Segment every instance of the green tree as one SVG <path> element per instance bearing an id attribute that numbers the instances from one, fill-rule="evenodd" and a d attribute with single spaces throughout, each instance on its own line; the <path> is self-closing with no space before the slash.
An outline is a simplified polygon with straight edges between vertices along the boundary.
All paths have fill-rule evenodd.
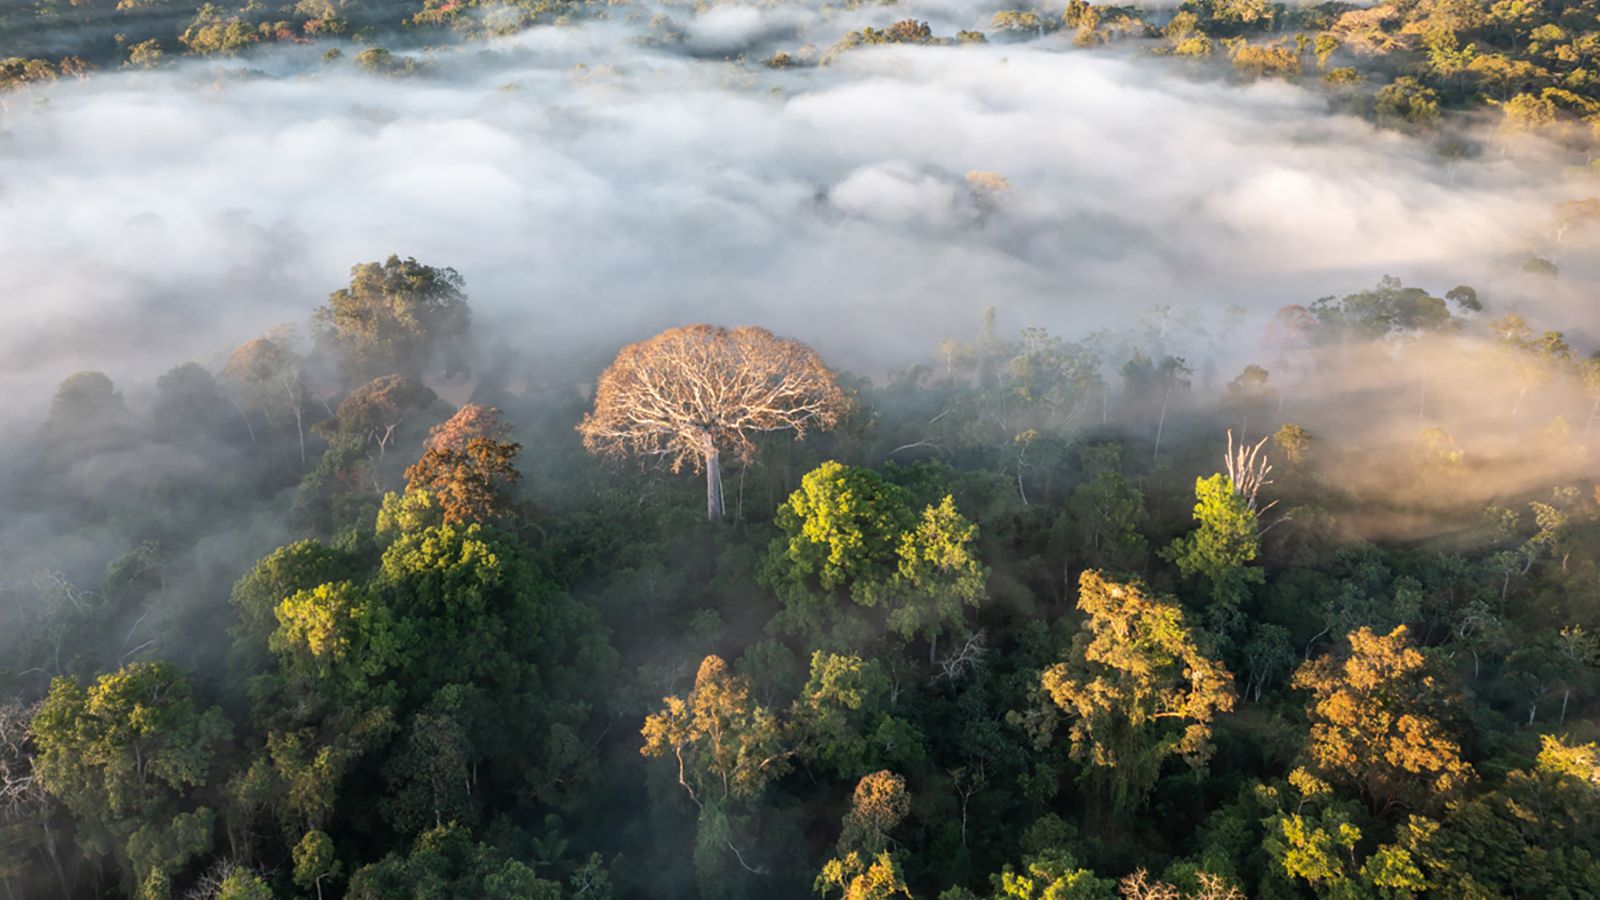
<path id="1" fill-rule="evenodd" d="M 810 676 L 794 706 L 790 717 L 799 729 L 801 756 L 829 767 L 843 777 L 856 777 L 866 770 L 871 725 L 877 721 L 890 684 L 880 662 L 851 655 L 840 655 L 818 650 L 814 652 L 810 664 Z"/>
<path id="2" fill-rule="evenodd" d="M 271 659 L 268 643 L 270 635 L 277 628 L 276 609 L 283 600 L 301 591 L 313 589 L 320 585 L 350 580 L 358 574 L 358 563 L 351 554 L 313 540 L 305 540 L 279 548 L 260 560 L 234 585 L 229 599 L 237 618 L 230 630 L 233 642 L 230 660 L 235 678 L 240 679 L 265 670 Z"/>
<path id="3" fill-rule="evenodd" d="M 360 264 L 352 268 L 349 286 L 335 291 L 314 316 L 318 342 L 336 354 L 347 379 L 354 383 L 394 373 L 419 379 L 437 359 L 442 358 L 450 372 L 462 367 L 462 345 L 470 326 L 470 313 L 461 276 L 454 269 L 429 267 L 412 258 L 402 259 L 392 254 L 386 261 Z"/>
<path id="4" fill-rule="evenodd" d="M 1097 877 L 1092 870 L 1081 867 L 1072 855 L 1063 850 L 1052 848 L 1027 858 L 1019 869 L 1006 865 L 1002 872 L 993 876 L 995 900 L 1110 900 L 1117 896 L 1114 880 Z"/>
<path id="5" fill-rule="evenodd" d="M 1146 519 L 1144 494 L 1120 472 L 1120 447 L 1114 443 L 1085 448 L 1082 454 L 1083 467 L 1089 478 L 1073 490 L 1067 501 L 1065 511 L 1054 527 L 1054 540 L 1080 554 L 1087 568 L 1130 573 L 1143 570 L 1149 546 L 1141 531 Z"/>
<path id="6" fill-rule="evenodd" d="M 480 843 L 474 843 L 464 826 L 446 825 L 426 832 L 418 837 L 406 856 L 390 853 L 379 862 L 359 868 L 351 877 L 345 897 L 351 900 L 427 900 L 444 897 L 471 897 L 486 900 L 560 900 L 560 884 L 538 878 L 531 867 Z"/>
<path id="7" fill-rule="evenodd" d="M 787 579 L 811 582 L 825 592 L 844 588 L 859 604 L 874 605 L 880 595 L 875 591 L 889 576 L 897 561 L 903 535 L 916 523 L 909 492 L 871 470 L 827 461 L 802 477 L 801 485 L 777 511 L 776 521 L 787 537 L 774 548 L 784 558 Z"/>
<path id="8" fill-rule="evenodd" d="M 261 877 L 246 869 L 238 868 L 226 875 L 217 886 L 216 900 L 274 900 L 274 895 L 269 885 Z"/>
<path id="9" fill-rule="evenodd" d="M 1425 128 L 1433 126 L 1439 120 L 1438 93 L 1433 89 L 1424 85 L 1412 76 L 1402 76 L 1379 90 L 1376 95 L 1375 112 L 1380 125 Z"/>
<path id="10" fill-rule="evenodd" d="M 124 399 L 107 376 L 101 372 L 85 371 L 70 376 L 61 383 L 52 401 L 45 429 L 46 434 L 56 441 L 82 447 L 84 442 L 104 439 L 126 423 L 127 409 Z"/>
<path id="11" fill-rule="evenodd" d="M 1531 896 L 1580 896 L 1600 890 L 1600 824 L 1600 760 L 1594 743 L 1573 743 L 1544 734 L 1534 766 L 1509 772 L 1499 788 L 1451 804 L 1439 821 L 1411 815 L 1400 830 L 1399 842 L 1424 870 L 1433 889 L 1448 896 L 1509 896 L 1523 892 Z"/>
<path id="12" fill-rule="evenodd" d="M 988 572 L 976 556 L 977 527 L 958 512 L 952 496 L 946 495 L 938 506 L 927 506 L 915 526 L 901 535 L 898 550 L 898 568 L 888 587 L 890 596 L 888 626 L 906 639 L 918 635 L 928 638 L 930 661 L 936 656 L 939 635 L 961 629 L 964 607 L 978 607 L 984 598 Z"/>
<path id="13" fill-rule="evenodd" d="M 92 854 L 111 855 L 122 864 L 130 887 L 149 897 L 164 897 L 170 872 L 209 847 L 212 812 L 204 807 L 184 809 L 194 791 L 207 785 L 218 745 L 227 740 L 232 730 L 218 709 L 197 709 L 188 680 L 170 663 L 135 663 L 101 677 L 86 689 L 68 678 L 55 678 L 31 725 L 38 751 L 34 771 L 45 789 L 64 804 L 78 822 L 77 843 Z"/>
<path id="14" fill-rule="evenodd" d="M 380 801 L 380 808 L 396 830 L 403 834 L 414 834 L 452 822 L 470 825 L 476 820 L 475 802 L 471 792 L 474 769 L 479 760 L 461 719 L 468 714 L 469 691 L 461 685 L 451 685 L 439 691 L 425 709 L 413 716 L 406 730 L 403 746 L 386 767 L 385 776 L 391 786 L 391 793 Z"/>
<path id="15" fill-rule="evenodd" d="M 294 884 L 303 889 L 314 889 L 319 899 L 323 898 L 323 882 L 336 876 L 340 868 L 340 864 L 335 857 L 333 842 L 327 834 L 318 829 L 307 832 L 295 846 L 292 853 Z"/>
<path id="16" fill-rule="evenodd" d="M 1231 479 L 1221 473 L 1196 480 L 1194 518 L 1200 525 L 1195 531 L 1177 539 L 1162 552 L 1162 557 L 1176 563 L 1185 578 L 1201 578 L 1210 584 L 1211 603 L 1210 613 L 1214 621 L 1230 626 L 1248 596 L 1250 585 L 1264 583 L 1264 574 L 1260 567 L 1251 565 L 1260 554 L 1259 524 L 1256 512 L 1245 497 L 1236 492 Z"/>

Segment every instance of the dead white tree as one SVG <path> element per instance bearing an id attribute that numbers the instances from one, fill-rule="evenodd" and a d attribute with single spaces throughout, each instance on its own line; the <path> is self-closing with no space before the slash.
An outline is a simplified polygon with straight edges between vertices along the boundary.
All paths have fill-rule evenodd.
<path id="1" fill-rule="evenodd" d="M 953 653 L 939 661 L 940 670 L 935 676 L 935 681 L 942 678 L 957 681 L 981 667 L 987 654 L 986 633 L 980 630 L 969 637 L 965 643 Z"/>
<path id="2" fill-rule="evenodd" d="M 1124 900 L 1245 900 L 1245 895 L 1221 876 L 1205 872 L 1196 872 L 1196 879 L 1200 885 L 1197 892 L 1185 892 L 1173 884 L 1151 879 L 1146 869 L 1140 868 L 1120 881 L 1118 890 Z"/>
<path id="3" fill-rule="evenodd" d="M 1264 437 L 1253 445 L 1242 444 L 1235 446 L 1233 433 L 1230 428 L 1227 433 L 1228 448 L 1225 458 L 1226 470 L 1235 494 L 1245 499 L 1248 508 L 1260 515 L 1276 504 L 1275 500 L 1258 509 L 1258 500 L 1261 489 L 1273 483 L 1269 477 L 1273 467 L 1262 451 L 1269 438 Z"/>

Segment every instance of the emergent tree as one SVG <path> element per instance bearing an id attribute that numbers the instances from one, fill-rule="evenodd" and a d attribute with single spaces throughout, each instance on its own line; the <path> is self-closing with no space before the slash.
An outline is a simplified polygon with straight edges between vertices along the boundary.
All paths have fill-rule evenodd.
<path id="1" fill-rule="evenodd" d="M 791 429 L 800 440 L 810 428 L 828 429 L 837 422 L 847 403 L 831 372 L 811 347 L 756 327 L 724 328 L 706 325 L 691 325 L 670 329 L 650 339 L 625 346 L 598 381 L 594 407 L 578 427 L 588 451 L 616 456 L 633 455 L 665 459 L 675 473 L 687 465 L 707 475 L 707 519 L 719 522 L 724 511 L 720 458 L 725 451 L 746 462 L 756 450 L 753 435 Z"/>

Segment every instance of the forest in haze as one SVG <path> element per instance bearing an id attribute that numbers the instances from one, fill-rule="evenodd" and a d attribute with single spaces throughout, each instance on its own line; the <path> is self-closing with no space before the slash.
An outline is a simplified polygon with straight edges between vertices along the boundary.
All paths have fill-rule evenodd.
<path id="1" fill-rule="evenodd" d="M 1015 5 L 978 0 L 675 2 L 546 0 L 0 0 L 0 800 L 0 899 L 736 898 L 1170 900 L 1600 898 L 1600 3 L 1547 0 Z"/>

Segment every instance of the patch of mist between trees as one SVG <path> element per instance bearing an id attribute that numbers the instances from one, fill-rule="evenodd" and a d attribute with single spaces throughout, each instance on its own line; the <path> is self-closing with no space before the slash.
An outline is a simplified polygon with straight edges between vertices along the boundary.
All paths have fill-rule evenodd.
<path id="1" fill-rule="evenodd" d="M 848 52 L 831 67 L 790 72 L 695 59 L 634 44 L 645 23 L 601 22 L 574 28 L 537 28 L 477 50 L 441 55 L 431 75 L 400 79 L 371 78 L 345 62 L 322 66 L 313 47 L 258 53 L 239 64 L 185 63 L 167 71 L 107 75 L 51 89 L 44 104 L 14 104 L 4 145 L 0 221 L 16 262 L 2 270 L 1 404 L 38 411 L 59 378 L 83 367 L 106 370 L 122 385 L 191 358 L 213 366 L 234 345 L 281 321 L 303 321 L 356 263 L 396 252 L 462 271 L 481 327 L 532 352 L 543 345 L 612 347 L 688 320 L 760 324 L 815 343 L 835 365 L 874 373 L 929 354 L 939 339 L 968 332 L 983 307 L 1000 305 L 1009 319 L 1077 338 L 1158 303 L 1246 307 L 1258 322 L 1279 305 L 1362 288 L 1388 272 L 1436 291 L 1512 273 L 1541 238 L 1551 205 L 1576 187 L 1494 152 L 1445 167 L 1424 142 L 1323 113 L 1323 99 L 1290 85 L 1195 82 L 1112 53 L 1057 53 L 1049 44 L 978 48 L 886 48 Z M 1000 174 L 1006 187 L 992 191 L 966 177 L 972 171 Z M 1252 357 L 1253 327 L 1231 345 L 1240 360 Z M 1580 288 L 1591 274 L 1572 266 L 1562 280 Z"/>
<path id="2" fill-rule="evenodd" d="M 1577 484 L 1585 494 L 1595 482 L 1593 442 L 1600 437 L 1600 422 L 1595 421 L 1596 394 L 1573 374 L 1525 368 L 1498 343 L 1475 336 L 1446 334 L 1395 341 L 1355 344 L 1288 359 L 1262 359 L 1277 386 L 1274 394 L 1247 415 L 1236 401 L 1211 406 L 1217 432 L 1230 427 L 1254 441 L 1281 420 L 1300 424 L 1314 435 L 1309 464 L 1326 483 L 1346 493 L 1359 506 L 1340 523 L 1352 536 L 1409 540 L 1480 526 L 1481 521 L 1463 521 L 1461 511 L 1538 494 L 1549 503 L 1551 486 Z M 1280 448 L 1269 444 L 1266 451 L 1283 475 L 1291 470 Z"/>

